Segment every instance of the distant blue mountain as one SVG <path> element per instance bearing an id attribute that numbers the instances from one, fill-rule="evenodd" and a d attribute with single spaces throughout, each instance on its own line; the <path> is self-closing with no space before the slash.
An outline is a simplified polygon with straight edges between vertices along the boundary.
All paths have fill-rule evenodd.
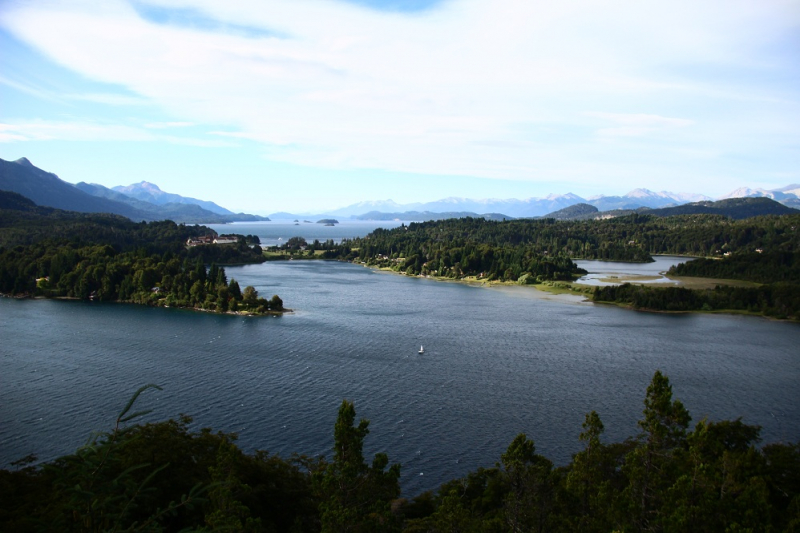
<path id="1" fill-rule="evenodd" d="M 153 220 L 147 213 L 127 204 L 110 199 L 96 197 L 89 194 L 60 179 L 57 175 L 35 167 L 28 159 L 24 157 L 12 162 L 0 159 L 0 189 L 17 193 L 31 200 L 38 205 L 79 212 L 99 212 L 116 214 L 124 216 L 133 220 Z"/>
<path id="2" fill-rule="evenodd" d="M 74 185 L 60 179 L 57 175 L 40 169 L 24 157 L 12 162 L 0 159 L 0 189 L 18 193 L 39 205 L 71 211 L 93 213 L 108 213 L 121 215 L 136 221 L 149 221 L 169 219 L 181 223 L 224 223 L 239 221 L 269 220 L 268 218 L 240 213 L 236 214 L 224 209 L 211 202 L 197 201 L 205 204 L 209 204 L 226 213 L 213 212 L 193 202 L 168 202 L 157 204 L 137 199 L 96 184 L 81 183 Z M 161 196 L 171 199 L 179 195 Z"/>
<path id="3" fill-rule="evenodd" d="M 374 211 L 355 217 L 358 220 L 385 221 L 396 220 L 420 222 L 446 219 L 453 218 L 481 218 L 498 221 L 509 220 L 514 218 L 500 213 L 491 213 L 479 214 L 472 212 L 438 212 L 438 213 L 427 211 L 423 212 L 415 211 L 409 211 L 398 213 L 386 213 Z"/>
<path id="4" fill-rule="evenodd" d="M 602 211 L 616 209 L 635 209 L 643 207 L 656 208 L 683 204 L 689 202 L 710 200 L 710 198 L 699 194 L 679 194 L 664 192 L 657 193 L 646 189 L 636 189 L 624 196 L 598 196 L 586 199 L 572 193 L 560 195 L 552 194 L 542 198 L 514 199 L 484 199 L 480 200 L 452 197 L 432 202 L 404 204 L 398 204 L 390 200 L 374 202 L 362 202 L 332 211 L 334 215 L 357 217 L 369 212 L 396 213 L 412 211 L 436 213 L 451 212 L 501 213 L 518 218 L 542 216 L 580 203 L 591 205 Z"/>
<path id="5" fill-rule="evenodd" d="M 218 214 L 225 215 L 233 215 L 233 212 L 220 206 L 213 202 L 200 200 L 162 191 L 157 185 L 143 180 L 142 182 L 125 186 L 114 186 L 112 190 L 130 197 L 157 205 L 176 204 L 192 204 L 197 205 L 208 211 Z"/>

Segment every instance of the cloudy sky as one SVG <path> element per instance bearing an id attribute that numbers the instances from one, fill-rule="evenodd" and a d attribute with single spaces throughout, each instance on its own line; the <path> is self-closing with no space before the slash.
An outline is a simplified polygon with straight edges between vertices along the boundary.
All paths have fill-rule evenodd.
<path id="1" fill-rule="evenodd" d="M 595 194 L 624 194 L 635 187 L 721 196 L 740 186 L 773 188 L 800 182 L 800 0 L 561 0 L 73 0 L 0 0 L 0 159 L 25 158 L 71 182 L 87 181 L 113 187 L 148 180 L 169 192 L 211 200 L 233 210 L 260 213 L 323 210 L 365 200 L 426 201 L 453 196 L 475 198 L 525 198 L 572 192 L 585 197 Z"/>

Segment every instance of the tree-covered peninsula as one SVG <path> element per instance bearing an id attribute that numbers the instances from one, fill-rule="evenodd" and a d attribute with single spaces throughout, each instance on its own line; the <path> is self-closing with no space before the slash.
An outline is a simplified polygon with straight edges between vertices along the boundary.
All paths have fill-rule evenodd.
<path id="1" fill-rule="evenodd" d="M 363 262 L 370 265 L 385 266 L 410 274 L 428 274 L 454 278 L 482 274 L 488 279 L 516 281 L 526 273 L 544 279 L 568 279 L 574 268 L 565 260 L 584 259 L 636 262 L 652 262 L 652 255 L 667 254 L 703 257 L 722 257 L 735 253 L 753 252 L 757 249 L 772 251 L 790 251 L 800 246 L 800 216 L 794 215 L 761 217 L 739 220 L 713 215 L 690 215 L 662 217 L 635 214 L 606 220 L 560 221 L 552 219 L 521 219 L 505 221 L 491 221 L 480 218 L 466 218 L 414 223 L 389 230 L 379 229 L 362 238 L 346 240 L 334 247 L 316 242 L 308 245 L 308 250 L 325 249 L 324 257 Z M 544 269 L 540 264 L 551 263 Z"/>
<path id="2" fill-rule="evenodd" d="M 121 216 L 78 213 L 40 207 L 14 193 L 0 192 L 0 293 L 7 295 L 129 302 L 148 305 L 191 308 L 217 312 L 236 312 L 252 314 L 280 313 L 284 311 L 282 301 L 277 295 L 269 299 L 261 298 L 253 287 L 241 288 L 235 280 L 229 280 L 222 265 L 262 262 L 264 258 L 260 247 L 248 245 L 246 237 L 237 236 L 219 240 L 227 244 L 214 244 L 215 232 L 203 226 L 189 226 L 168 221 L 135 223 Z"/>
<path id="3" fill-rule="evenodd" d="M 267 252 L 270 259 L 293 258 L 319 258 L 345 260 L 408 274 L 447 279 L 530 284 L 552 281 L 569 282 L 584 272 L 575 265 L 572 259 L 592 259 L 633 262 L 649 262 L 657 254 L 684 255 L 699 259 L 680 264 L 669 272 L 670 276 L 712 278 L 720 287 L 700 289 L 627 285 L 595 289 L 593 301 L 618 303 L 640 309 L 674 311 L 741 311 L 775 317 L 796 319 L 800 314 L 800 225 L 799 215 L 761 216 L 738 220 L 719 215 L 686 215 L 663 217 L 634 214 L 605 220 L 561 221 L 550 219 L 521 219 L 506 221 L 492 221 L 481 218 L 465 218 L 413 223 L 389 230 L 379 228 L 363 238 L 349 239 L 337 244 L 330 241 L 308 243 L 300 237 L 289 239 L 282 247 L 274 247 Z M 751 282 L 747 287 L 732 287 L 727 280 Z"/>
<path id="4" fill-rule="evenodd" d="M 638 433 L 622 442 L 609 442 L 603 438 L 605 427 L 597 412 L 587 413 L 571 461 L 558 466 L 537 451 L 533 438 L 520 433 L 495 462 L 419 495 L 402 495 L 399 482 L 402 465 L 391 464 L 387 453 L 377 453 L 369 462 L 363 452 L 370 422 L 356 419 L 355 405 L 343 400 L 334 427 L 332 457 L 279 456 L 263 451 L 244 453 L 236 444 L 236 435 L 209 430 L 189 431 L 189 416 L 165 422 L 130 425 L 143 413 L 132 413 L 134 400 L 151 386 L 141 388 L 121 412 L 111 431 L 95 435 L 74 453 L 34 467 L 35 457 L 25 457 L 0 473 L 0 530 L 17 532 L 182 531 L 443 533 L 448 532 L 645 532 L 800 531 L 800 443 L 760 443 L 760 428 L 740 421 L 699 420 L 692 428 L 689 410 L 675 398 L 668 377 L 657 371 L 646 391 Z"/>

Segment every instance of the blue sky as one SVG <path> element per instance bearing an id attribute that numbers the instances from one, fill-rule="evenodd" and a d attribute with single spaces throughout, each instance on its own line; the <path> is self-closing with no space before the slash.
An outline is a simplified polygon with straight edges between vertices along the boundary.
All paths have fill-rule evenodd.
<path id="1" fill-rule="evenodd" d="M 719 196 L 741 186 L 772 188 L 800 182 L 800 3 L 796 0 L 679 0 L 656 3 L 627 0 L 546 2 L 537 0 L 230 0 L 1 1 L 0 6 L 0 159 L 24 157 L 70 182 L 86 181 L 111 186 L 150 180 L 169 192 L 212 200 L 233 210 L 259 213 L 326 210 L 365 200 L 428 201 L 453 196 L 475 198 L 526 198 L 571 192 L 587 197 L 596 194 L 624 194 L 636 187 Z"/>

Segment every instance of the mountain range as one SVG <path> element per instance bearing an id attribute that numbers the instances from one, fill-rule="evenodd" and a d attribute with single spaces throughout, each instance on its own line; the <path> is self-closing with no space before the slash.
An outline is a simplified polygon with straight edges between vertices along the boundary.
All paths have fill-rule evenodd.
<path id="1" fill-rule="evenodd" d="M 488 220 L 501 221 L 513 218 L 503 214 L 497 213 L 490 213 L 478 214 L 474 212 L 464 211 L 455 212 L 451 211 L 439 212 L 424 211 L 386 212 L 372 211 L 352 218 L 359 220 L 382 221 L 399 220 L 417 222 L 469 217 L 476 218 L 483 218 Z"/>
<path id="2" fill-rule="evenodd" d="M 800 214 L 800 210 L 782 204 L 768 197 L 736 197 L 712 201 L 691 202 L 679 205 L 652 209 L 647 207 L 640 207 L 636 209 L 619 209 L 607 211 L 600 211 L 594 206 L 584 203 L 576 204 L 546 215 L 543 217 L 559 220 L 584 220 L 601 219 L 632 214 L 644 214 L 660 217 L 682 215 L 703 214 L 720 215 L 735 219 L 743 219 L 758 216 L 796 214 Z"/>
<path id="3" fill-rule="evenodd" d="M 479 216 L 491 219 L 540 217 L 569 218 L 594 218 L 619 215 L 647 208 L 649 213 L 656 215 L 655 211 L 685 205 L 693 206 L 676 212 L 705 212 L 718 208 L 711 204 L 712 198 L 696 193 L 656 192 L 638 187 L 622 197 L 601 195 L 584 198 L 572 193 L 525 199 L 474 199 L 451 197 L 431 202 L 402 204 L 390 200 L 361 202 L 313 216 L 348 218 L 363 220 L 429 220 L 460 216 Z M 146 181 L 126 186 L 107 187 L 83 182 L 74 185 L 62 180 L 55 174 L 41 170 L 24 157 L 12 162 L 0 159 L 0 189 L 19 193 L 39 205 L 80 212 L 104 212 L 122 215 L 133 220 L 171 220 L 184 223 L 223 223 L 237 221 L 267 221 L 271 218 L 233 212 L 211 201 L 196 199 L 162 191 L 157 185 Z M 794 184 L 774 190 L 739 188 L 717 200 L 741 198 L 765 198 L 792 208 L 800 208 L 800 185 Z M 312 214 L 280 212 L 269 216 L 276 219 L 312 218 Z M 756 203 L 767 212 L 776 212 L 781 210 Z"/>
<path id="4" fill-rule="evenodd" d="M 484 199 L 480 200 L 452 197 L 432 202 L 420 203 L 399 204 L 391 200 L 362 202 L 331 211 L 331 215 L 364 219 L 368 213 L 447 212 L 499 213 L 510 217 L 517 218 L 550 216 L 550 214 L 577 204 L 584 204 L 594 207 L 601 212 L 617 210 L 635 210 L 643 207 L 657 209 L 692 203 L 713 201 L 714 199 L 705 195 L 694 193 L 674 193 L 665 191 L 657 192 L 642 188 L 637 188 L 623 196 L 611 196 L 601 195 L 584 198 L 572 193 L 560 195 L 552 194 L 542 198 L 514 199 Z M 800 185 L 789 185 L 780 189 L 772 190 L 740 188 L 718 199 L 723 200 L 731 198 L 750 197 L 763 197 L 772 199 L 789 207 L 800 208 Z"/>
<path id="5" fill-rule="evenodd" d="M 136 221 L 148 221 L 169 219 L 179 223 L 223 223 L 241 221 L 270 220 L 266 217 L 232 212 L 212 202 L 198 200 L 164 192 L 155 185 L 147 182 L 111 189 L 97 184 L 79 183 L 74 185 L 60 179 L 56 174 L 45 171 L 33 165 L 28 159 L 24 157 L 12 162 L 0 159 L 0 189 L 18 193 L 39 205 L 77 212 L 101 212 L 121 215 Z"/>
<path id="6" fill-rule="evenodd" d="M 156 185 L 145 181 L 127 186 L 116 186 L 111 189 L 123 195 L 142 201 L 161 206 L 171 204 L 181 204 L 196 205 L 208 211 L 222 215 L 235 215 L 235 213 L 210 201 L 205 201 L 170 193 L 164 192 Z"/>

